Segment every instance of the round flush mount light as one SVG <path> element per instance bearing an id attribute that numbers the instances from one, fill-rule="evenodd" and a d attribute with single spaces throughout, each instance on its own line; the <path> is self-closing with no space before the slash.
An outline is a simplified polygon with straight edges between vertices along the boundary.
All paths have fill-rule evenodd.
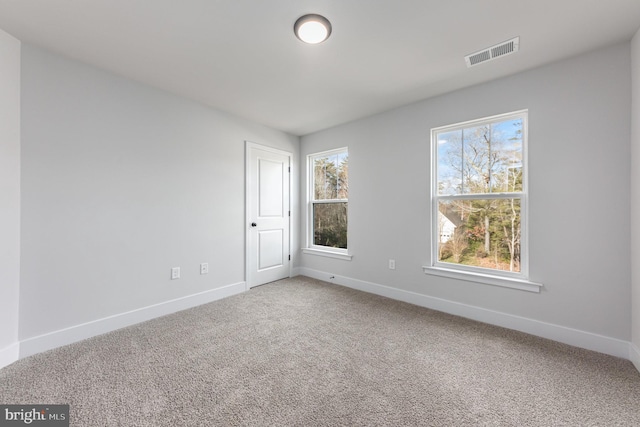
<path id="1" fill-rule="evenodd" d="M 306 43 L 311 44 L 317 44 L 323 42 L 330 36 L 332 29 L 331 23 L 323 16 L 315 14 L 308 14 L 299 18 L 295 23 L 294 28 L 294 32 L 297 38 Z"/>

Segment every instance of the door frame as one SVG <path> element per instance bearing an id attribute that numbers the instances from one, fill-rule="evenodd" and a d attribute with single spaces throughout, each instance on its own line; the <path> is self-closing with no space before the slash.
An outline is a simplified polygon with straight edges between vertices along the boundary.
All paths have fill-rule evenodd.
<path id="1" fill-rule="evenodd" d="M 293 153 L 291 152 L 245 140 L 245 233 L 245 291 L 250 290 L 250 283 L 251 273 L 249 270 L 249 258 L 251 255 L 251 239 L 249 225 L 252 220 L 250 217 L 251 213 L 249 208 L 251 204 L 250 184 L 252 179 L 250 166 L 251 158 L 251 154 L 253 150 L 257 150 L 266 151 L 287 157 L 289 162 L 289 194 L 288 209 L 291 214 L 289 217 L 289 253 L 291 253 L 292 243 L 292 220 L 294 214 L 291 209 L 293 192 L 292 173 L 292 168 Z M 293 260 L 289 261 L 288 277 L 291 277 Z"/>

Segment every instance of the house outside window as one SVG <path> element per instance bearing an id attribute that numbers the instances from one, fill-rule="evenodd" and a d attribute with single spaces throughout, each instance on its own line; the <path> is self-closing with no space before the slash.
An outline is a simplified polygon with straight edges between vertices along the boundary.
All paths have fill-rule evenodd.
<path id="1" fill-rule="evenodd" d="M 526 157 L 527 135 L 527 110 L 511 113 L 433 129 L 431 134 L 432 158 L 432 267 L 456 271 L 524 280 L 528 280 L 527 225 L 527 168 Z"/>
<path id="2" fill-rule="evenodd" d="M 348 151 L 346 147 L 340 149 L 317 153 L 308 156 L 308 177 L 309 185 L 308 194 L 307 249 L 328 253 L 347 255 L 348 251 L 347 225 L 348 199 Z"/>

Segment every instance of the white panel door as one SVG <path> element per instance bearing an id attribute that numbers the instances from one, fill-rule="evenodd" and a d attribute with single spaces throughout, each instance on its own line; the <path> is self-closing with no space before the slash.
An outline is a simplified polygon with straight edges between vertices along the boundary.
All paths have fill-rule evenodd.
<path id="1" fill-rule="evenodd" d="M 291 154 L 248 142 L 247 148 L 247 284 L 249 288 L 290 276 L 290 172 Z"/>

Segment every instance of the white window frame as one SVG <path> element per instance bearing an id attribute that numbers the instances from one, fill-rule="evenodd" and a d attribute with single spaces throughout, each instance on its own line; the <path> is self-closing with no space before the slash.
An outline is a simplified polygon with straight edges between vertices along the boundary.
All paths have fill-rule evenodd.
<path id="1" fill-rule="evenodd" d="M 513 112 L 497 115 L 431 129 L 431 218 L 431 264 L 423 267 L 423 271 L 427 274 L 492 285 L 501 286 L 535 292 L 539 292 L 542 284 L 529 281 L 528 214 L 528 110 L 522 110 Z M 438 144 L 437 137 L 439 133 L 457 130 L 470 127 L 495 123 L 516 118 L 523 118 L 523 142 L 522 149 L 523 187 L 521 192 L 453 195 L 438 195 Z M 438 261 L 438 248 L 440 243 L 438 209 L 439 202 L 443 200 L 466 200 L 511 199 L 516 198 L 520 200 L 520 220 L 521 228 L 520 251 L 520 272 L 511 272 L 444 262 Z"/>
<path id="2" fill-rule="evenodd" d="M 348 153 L 348 146 L 335 149 L 313 153 L 307 155 L 307 182 L 306 221 L 306 247 L 302 249 L 303 253 L 345 260 L 351 260 L 352 256 L 348 249 L 314 245 L 313 214 L 313 205 L 324 203 L 348 203 L 348 199 L 334 199 L 318 201 L 314 200 L 314 170 L 313 163 L 316 158 L 343 153 Z M 348 211 L 347 209 L 347 236 L 349 226 Z"/>

